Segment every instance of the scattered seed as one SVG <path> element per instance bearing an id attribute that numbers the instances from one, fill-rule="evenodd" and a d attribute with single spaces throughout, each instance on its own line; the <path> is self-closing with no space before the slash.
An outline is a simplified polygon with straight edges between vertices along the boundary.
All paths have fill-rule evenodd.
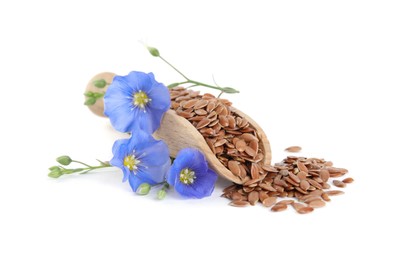
<path id="1" fill-rule="evenodd" d="M 299 146 L 289 146 L 291 147 L 288 147 L 284 150 L 288 152 L 295 153 L 299 152 L 303 149 Z"/>
<path id="2" fill-rule="evenodd" d="M 296 211 L 300 214 L 305 214 L 310 213 L 314 211 L 314 208 L 310 207 L 303 207 L 299 209 Z"/>
<path id="3" fill-rule="evenodd" d="M 275 212 L 279 212 L 287 209 L 287 205 L 285 204 L 278 204 L 274 205 L 271 209 L 271 211 Z"/>
<path id="4" fill-rule="evenodd" d="M 228 204 L 231 206 L 238 207 L 245 207 L 251 204 L 248 201 L 234 200 Z"/>
<path id="5" fill-rule="evenodd" d="M 353 182 L 355 180 L 353 178 L 349 177 L 350 178 L 346 178 L 342 180 L 342 182 L 348 184 Z"/>
<path id="6" fill-rule="evenodd" d="M 326 191 L 325 193 L 330 196 L 333 196 L 340 195 L 344 194 L 344 192 L 339 190 L 329 190 L 331 191 Z"/>
<path id="7" fill-rule="evenodd" d="M 333 180 L 333 184 L 337 187 L 342 188 L 346 187 L 346 184 L 344 182 L 337 180 Z"/>
<path id="8" fill-rule="evenodd" d="M 275 197 L 269 197 L 265 198 L 262 202 L 262 204 L 266 207 L 270 207 L 276 203 L 277 198 Z"/>
<path id="9" fill-rule="evenodd" d="M 326 205 L 324 201 L 320 199 L 316 200 L 314 200 L 308 203 L 308 206 L 313 208 L 317 208 L 324 207 Z"/>

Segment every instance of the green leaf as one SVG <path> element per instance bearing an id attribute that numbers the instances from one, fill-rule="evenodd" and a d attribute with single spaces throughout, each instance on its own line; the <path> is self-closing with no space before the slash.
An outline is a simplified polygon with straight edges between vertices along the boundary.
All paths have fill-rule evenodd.
<path id="1" fill-rule="evenodd" d="M 95 97 L 91 97 L 87 98 L 84 104 L 85 105 L 90 106 L 95 104 L 97 100 Z"/>
<path id="2" fill-rule="evenodd" d="M 93 81 L 94 86 L 98 88 L 104 88 L 107 84 L 107 82 L 103 79 L 100 79 Z"/>
<path id="3" fill-rule="evenodd" d="M 101 98 L 104 96 L 105 92 L 99 93 L 101 92 L 97 92 L 92 95 L 96 98 L 96 99 Z"/>
<path id="4" fill-rule="evenodd" d="M 93 97 L 94 96 L 94 92 L 88 91 L 83 94 L 87 97 Z"/>

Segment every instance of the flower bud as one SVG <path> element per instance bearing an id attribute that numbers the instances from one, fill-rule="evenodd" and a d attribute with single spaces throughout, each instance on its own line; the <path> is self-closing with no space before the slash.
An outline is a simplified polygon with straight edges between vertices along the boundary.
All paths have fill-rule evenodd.
<path id="1" fill-rule="evenodd" d="M 166 87 L 169 89 L 176 87 L 180 85 L 180 83 L 173 83 L 169 85 Z"/>
<path id="2" fill-rule="evenodd" d="M 69 165 L 72 161 L 72 159 L 68 156 L 61 156 L 57 158 L 56 161 L 62 165 L 66 165 L 65 166 Z"/>
<path id="3" fill-rule="evenodd" d="M 147 46 L 147 48 L 151 55 L 155 57 L 159 57 L 160 55 L 159 51 L 157 51 L 159 50 L 153 47 Z"/>
<path id="4" fill-rule="evenodd" d="M 53 178 L 57 178 L 63 175 L 62 171 L 58 168 L 59 169 L 55 169 L 51 171 L 48 175 L 49 177 Z"/>
<path id="5" fill-rule="evenodd" d="M 157 198 L 160 200 L 162 200 L 166 197 L 166 193 L 167 194 L 165 189 L 160 189 L 162 190 L 159 190 L 157 194 Z"/>
<path id="6" fill-rule="evenodd" d="M 222 91 L 226 93 L 232 94 L 235 93 L 239 93 L 239 91 L 233 88 L 229 87 L 225 87 L 221 89 L 223 90 Z"/>
<path id="7" fill-rule="evenodd" d="M 136 193 L 140 195 L 147 195 L 151 189 L 151 185 L 150 185 L 147 183 L 143 183 L 137 188 Z"/>
<path id="8" fill-rule="evenodd" d="M 100 79 L 93 81 L 94 86 L 98 88 L 104 88 L 106 85 L 106 81 L 103 79 Z"/>

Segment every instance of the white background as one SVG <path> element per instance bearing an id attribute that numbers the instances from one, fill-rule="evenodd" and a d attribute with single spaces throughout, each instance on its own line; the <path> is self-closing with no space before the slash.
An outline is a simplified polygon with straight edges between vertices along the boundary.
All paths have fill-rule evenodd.
<path id="1" fill-rule="evenodd" d="M 397 1 L 320 1 L 144 1 L 0 1 L 1 134 L 0 139 L 1 162 L 0 195 L 0 259 L 167 259 L 273 259 L 277 258 L 314 259 L 365 258 L 398 259 L 397 243 L 398 225 L 397 201 L 398 171 L 398 95 L 393 94 L 399 85 L 399 5 Z M 345 196 L 335 197 L 327 206 L 308 215 L 298 215 L 291 209 L 281 213 L 273 213 L 261 206 L 241 209 L 227 206 L 228 201 L 219 197 L 227 182 L 220 180 L 212 197 L 201 200 L 184 200 L 171 193 L 164 201 L 154 200 L 155 194 L 140 197 L 131 192 L 129 185 L 121 182 L 121 173 L 117 170 L 84 175 L 68 176 L 56 180 L 47 178 L 48 167 L 54 165 L 54 158 L 63 154 L 95 164 L 95 158 L 106 160 L 111 157 L 111 146 L 120 135 L 112 130 L 107 120 L 94 116 L 82 104 L 85 85 L 92 76 L 105 70 L 124 75 L 133 70 L 154 72 L 157 80 L 166 84 L 181 80 L 180 76 L 160 61 L 148 54 L 139 41 L 158 47 L 162 54 L 191 78 L 211 83 L 213 74 L 219 85 L 235 87 L 241 90 L 241 94 L 227 96 L 236 106 L 250 115 L 263 127 L 271 142 L 274 163 L 285 157 L 284 148 L 291 145 L 303 146 L 302 155 L 322 157 L 348 169 L 355 182 L 347 187 Z"/>

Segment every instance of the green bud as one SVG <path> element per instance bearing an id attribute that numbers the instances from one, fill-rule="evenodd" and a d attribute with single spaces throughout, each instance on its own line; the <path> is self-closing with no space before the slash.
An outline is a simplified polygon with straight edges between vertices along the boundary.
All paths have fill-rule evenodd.
<path id="1" fill-rule="evenodd" d="M 142 195 L 147 195 L 151 189 L 151 185 L 150 185 L 147 183 L 142 183 L 138 188 L 136 191 L 137 194 Z"/>
<path id="2" fill-rule="evenodd" d="M 97 99 L 94 97 L 90 97 L 85 101 L 84 105 L 90 106 L 95 104 Z"/>
<path id="3" fill-rule="evenodd" d="M 159 50 L 153 47 L 147 46 L 147 48 L 151 55 L 155 57 L 159 57 L 160 55 L 159 51 L 157 51 Z"/>
<path id="4" fill-rule="evenodd" d="M 52 171 L 48 174 L 49 177 L 54 178 L 58 178 L 64 174 L 59 170 L 54 170 Z"/>
<path id="5" fill-rule="evenodd" d="M 173 83 L 169 85 L 166 87 L 169 89 L 176 87 L 180 85 L 179 83 Z"/>
<path id="6" fill-rule="evenodd" d="M 56 161 L 62 165 L 66 165 L 65 166 L 69 165 L 72 161 L 72 159 L 68 156 L 61 156 L 57 158 Z"/>
<path id="7" fill-rule="evenodd" d="M 60 172 L 61 168 L 58 166 L 53 166 L 49 168 L 50 171 L 54 171 L 59 170 Z"/>
<path id="8" fill-rule="evenodd" d="M 107 83 L 104 79 L 101 79 L 93 81 L 94 86 L 98 88 L 104 88 L 107 84 Z"/>
<path id="9" fill-rule="evenodd" d="M 167 193 L 165 189 L 162 189 L 157 192 L 157 197 L 159 200 L 163 200 L 165 198 Z"/>
<path id="10" fill-rule="evenodd" d="M 223 90 L 222 91 L 226 93 L 232 94 L 235 93 L 239 93 L 239 91 L 233 88 L 229 87 L 225 87 L 221 89 Z"/>

